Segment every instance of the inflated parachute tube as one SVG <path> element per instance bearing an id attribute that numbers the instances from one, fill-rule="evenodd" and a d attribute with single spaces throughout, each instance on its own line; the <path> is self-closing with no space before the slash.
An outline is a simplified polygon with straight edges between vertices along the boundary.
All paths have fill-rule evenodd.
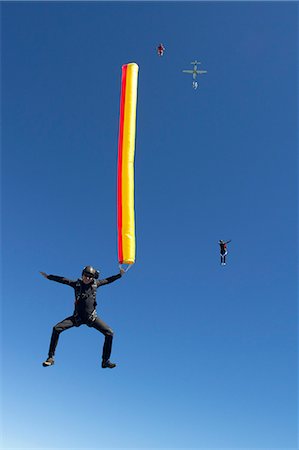
<path id="1" fill-rule="evenodd" d="M 117 214 L 118 236 L 118 260 L 120 265 L 125 264 L 129 264 L 128 269 L 135 261 L 135 223 L 134 200 L 134 166 L 135 144 L 137 92 L 138 74 L 139 66 L 135 63 L 130 63 L 122 66 L 121 96 L 120 103 L 119 137 L 118 144 L 118 163 L 117 186 Z"/>

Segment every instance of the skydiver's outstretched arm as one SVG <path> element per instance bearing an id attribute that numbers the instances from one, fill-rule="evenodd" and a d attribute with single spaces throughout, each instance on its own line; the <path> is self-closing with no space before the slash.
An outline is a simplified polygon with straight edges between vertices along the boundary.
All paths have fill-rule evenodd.
<path id="1" fill-rule="evenodd" d="M 49 275 L 44 272 L 40 272 L 41 275 L 50 280 L 54 281 L 74 287 L 76 285 L 76 281 L 68 279 L 64 277 L 53 275 Z"/>
<path id="2" fill-rule="evenodd" d="M 115 281 L 123 276 L 125 272 L 125 270 L 121 268 L 119 274 L 109 277 L 105 279 L 99 280 L 97 282 L 97 287 L 114 282 Z"/>

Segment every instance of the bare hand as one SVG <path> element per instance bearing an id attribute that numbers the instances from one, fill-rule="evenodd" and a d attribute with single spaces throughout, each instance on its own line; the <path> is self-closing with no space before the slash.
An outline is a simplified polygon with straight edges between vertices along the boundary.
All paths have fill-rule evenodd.
<path id="1" fill-rule="evenodd" d="M 40 273 L 43 277 L 48 278 L 48 275 L 44 272 L 40 271 Z"/>
<path id="2" fill-rule="evenodd" d="M 125 272 L 126 271 L 122 268 L 121 267 L 120 272 L 121 276 L 123 276 Z"/>

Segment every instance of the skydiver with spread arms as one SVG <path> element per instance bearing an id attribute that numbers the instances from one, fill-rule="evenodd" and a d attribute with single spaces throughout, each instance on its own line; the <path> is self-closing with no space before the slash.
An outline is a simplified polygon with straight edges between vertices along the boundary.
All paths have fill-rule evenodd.
<path id="1" fill-rule="evenodd" d="M 44 368 L 54 364 L 54 356 L 60 333 L 72 327 L 78 327 L 82 325 L 86 325 L 101 332 L 105 337 L 102 354 L 102 368 L 114 368 L 117 364 L 110 362 L 110 356 L 112 347 L 113 335 L 112 329 L 103 321 L 97 316 L 96 307 L 97 303 L 96 298 L 97 289 L 104 285 L 109 284 L 122 277 L 124 273 L 124 269 L 120 269 L 119 274 L 111 276 L 105 279 L 98 279 L 100 273 L 91 266 L 86 266 L 82 271 L 82 278 L 75 280 L 70 280 L 64 277 L 53 275 L 49 275 L 44 272 L 40 272 L 42 276 L 50 280 L 70 286 L 74 289 L 75 297 L 74 314 L 66 318 L 62 321 L 56 324 L 53 328 L 49 349 L 48 358 L 43 363 Z"/>
<path id="2" fill-rule="evenodd" d="M 226 241 L 226 242 L 222 240 L 219 240 L 220 250 L 220 261 L 221 265 L 226 265 L 226 257 L 228 252 L 227 249 L 227 244 L 232 241 L 230 240 Z"/>

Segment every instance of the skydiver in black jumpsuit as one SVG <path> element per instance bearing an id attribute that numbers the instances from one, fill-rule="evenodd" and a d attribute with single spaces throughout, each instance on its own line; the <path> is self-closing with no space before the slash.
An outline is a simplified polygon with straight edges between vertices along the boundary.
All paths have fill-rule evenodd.
<path id="1" fill-rule="evenodd" d="M 221 265 L 226 265 L 226 257 L 228 252 L 227 251 L 227 244 L 232 241 L 230 240 L 226 242 L 222 240 L 219 240 L 220 250 L 220 256 L 221 260 L 220 261 Z"/>
<path id="2" fill-rule="evenodd" d="M 72 280 L 63 277 L 52 275 L 48 275 L 44 272 L 39 272 L 46 278 L 73 287 L 75 292 L 75 306 L 73 315 L 68 317 L 54 326 L 51 338 L 48 356 L 47 360 L 42 363 L 44 367 L 50 366 L 54 364 L 54 356 L 60 333 L 72 327 L 78 327 L 84 324 L 97 330 L 104 334 L 105 338 L 102 355 L 102 368 L 113 368 L 117 365 L 109 361 L 112 347 L 113 336 L 113 332 L 111 328 L 97 316 L 96 307 L 96 292 L 99 287 L 113 282 L 123 276 L 125 270 L 121 269 L 119 274 L 109 277 L 105 279 L 97 280 L 99 273 L 91 266 L 86 266 L 82 272 L 82 279 Z"/>

